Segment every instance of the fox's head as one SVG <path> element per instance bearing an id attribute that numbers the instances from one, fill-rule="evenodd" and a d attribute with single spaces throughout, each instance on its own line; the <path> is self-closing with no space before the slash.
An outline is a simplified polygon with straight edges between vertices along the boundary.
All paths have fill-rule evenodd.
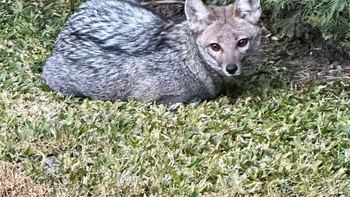
<path id="1" fill-rule="evenodd" d="M 236 0 L 236 2 L 227 6 L 207 6 L 200 0 L 186 0 L 185 11 L 188 23 L 195 36 L 196 43 L 202 56 L 207 63 L 210 66 L 224 76 L 237 76 L 241 74 L 242 70 L 242 61 L 252 50 L 257 49 L 260 43 L 260 36 L 261 38 L 260 28 L 257 23 L 261 15 L 260 0 Z"/>

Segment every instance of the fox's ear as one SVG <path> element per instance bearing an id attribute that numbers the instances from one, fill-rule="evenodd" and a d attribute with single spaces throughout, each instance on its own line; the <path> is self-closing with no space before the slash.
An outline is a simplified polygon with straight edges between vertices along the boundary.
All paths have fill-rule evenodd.
<path id="1" fill-rule="evenodd" d="M 199 31 L 210 23 L 210 18 L 212 14 L 212 13 L 211 9 L 202 2 L 202 0 L 186 0 L 185 5 L 185 12 L 187 19 L 189 25 L 191 29 L 195 31 Z"/>
<path id="2" fill-rule="evenodd" d="M 235 14 L 240 17 L 243 18 L 251 23 L 255 24 L 258 22 L 262 12 L 261 9 L 260 4 L 260 0 L 236 0 L 235 7 Z"/>

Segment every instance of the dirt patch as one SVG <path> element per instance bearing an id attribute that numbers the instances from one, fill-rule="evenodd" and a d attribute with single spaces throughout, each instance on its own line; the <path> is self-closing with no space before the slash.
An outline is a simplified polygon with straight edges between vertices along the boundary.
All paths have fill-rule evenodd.
<path id="1" fill-rule="evenodd" d="M 24 172 L 21 172 L 20 168 L 9 163 L 4 162 L 0 162 L 0 196 L 4 197 L 21 196 L 43 196 L 48 197 L 53 196 L 52 191 L 45 186 L 34 183 L 34 181 L 25 175 Z"/>
<path id="2" fill-rule="evenodd" d="M 265 30 L 265 35 L 262 40 L 261 51 L 263 59 L 273 60 L 276 63 L 272 66 L 278 67 L 280 65 L 291 65 L 287 69 L 291 69 L 290 75 L 293 83 L 304 85 L 314 80 L 337 80 L 350 79 L 350 59 L 348 55 L 336 49 L 331 47 L 331 45 L 323 41 L 320 37 L 316 38 L 310 38 L 308 41 L 303 38 L 279 38 L 271 35 L 269 31 Z M 294 68 L 291 64 L 300 65 Z M 263 62 L 267 64 L 269 62 Z"/>
<path id="3" fill-rule="evenodd" d="M 141 0 L 141 4 L 153 11 L 162 17 L 165 18 L 172 20 L 175 20 L 180 19 L 178 20 L 184 19 L 184 1 L 176 0 L 169 0 L 159 1 Z"/>

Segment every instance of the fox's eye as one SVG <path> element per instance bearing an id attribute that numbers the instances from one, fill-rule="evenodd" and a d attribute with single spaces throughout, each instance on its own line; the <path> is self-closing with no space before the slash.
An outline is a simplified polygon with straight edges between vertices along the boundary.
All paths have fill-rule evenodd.
<path id="1" fill-rule="evenodd" d="M 214 51 L 220 51 L 221 50 L 221 46 L 220 45 L 216 43 L 211 43 L 213 44 L 210 44 L 211 49 Z"/>
<path id="2" fill-rule="evenodd" d="M 247 45 L 248 43 L 248 39 L 242 39 L 238 41 L 237 46 L 239 47 L 243 47 Z"/>

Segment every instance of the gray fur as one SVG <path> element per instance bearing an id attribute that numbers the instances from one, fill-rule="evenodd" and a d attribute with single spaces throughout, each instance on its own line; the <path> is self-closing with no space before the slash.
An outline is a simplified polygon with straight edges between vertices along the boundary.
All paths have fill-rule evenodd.
<path id="1" fill-rule="evenodd" d="M 195 32 L 188 27 L 187 21 L 176 23 L 164 19 L 144 8 L 135 1 L 109 0 L 90 0 L 81 5 L 78 11 L 69 18 L 58 37 L 51 55 L 45 63 L 43 70 L 43 77 L 48 85 L 54 90 L 66 94 L 113 101 L 120 100 L 125 101 L 132 98 L 139 101 L 146 102 L 171 103 L 182 102 L 187 103 L 196 101 L 216 98 L 222 91 L 224 74 L 220 73 L 205 61 L 197 43 L 196 36 L 200 32 Z"/>

